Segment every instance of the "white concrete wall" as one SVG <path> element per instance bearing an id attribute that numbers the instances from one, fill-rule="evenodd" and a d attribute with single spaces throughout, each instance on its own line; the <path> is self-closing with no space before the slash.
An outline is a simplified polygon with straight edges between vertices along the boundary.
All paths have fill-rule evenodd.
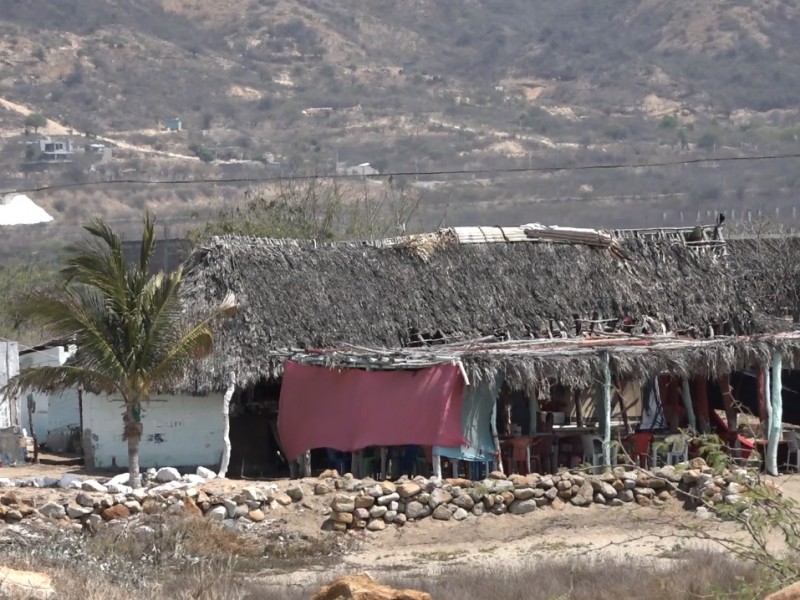
<path id="1" fill-rule="evenodd" d="M 33 417 L 33 424 L 38 442 L 46 444 L 48 448 L 57 452 L 66 451 L 71 432 L 80 428 L 80 409 L 77 389 L 71 389 L 59 394 L 47 395 L 34 392 L 36 407 Z M 20 357 L 20 368 L 24 369 L 41 366 L 62 366 L 74 353 L 77 348 L 73 345 L 67 348 L 60 346 L 35 352 L 26 353 Z M 21 401 L 25 407 L 23 420 L 25 428 L 29 427 L 27 412 L 27 393 Z"/>
<path id="2" fill-rule="evenodd" d="M 222 399 L 221 394 L 205 397 L 183 396 L 162 396 L 153 399 L 142 408 L 143 435 L 140 446 L 140 464 L 142 468 L 169 466 L 193 466 L 202 465 L 211 468 L 218 467 L 223 448 L 222 438 L 223 434 Z M 84 394 L 84 451 L 87 466 L 98 468 L 128 467 L 127 442 L 122 440 L 122 417 L 124 410 L 121 399 L 102 395 Z"/>
<path id="3" fill-rule="evenodd" d="M 10 342 L 0 341 L 0 388 L 6 385 L 10 378 L 18 374 L 19 370 L 18 344 L 15 342 Z M 20 399 L 8 397 L 4 394 L 0 394 L 0 428 L 4 428 L 12 426 L 24 426 L 20 421 L 21 412 Z"/>

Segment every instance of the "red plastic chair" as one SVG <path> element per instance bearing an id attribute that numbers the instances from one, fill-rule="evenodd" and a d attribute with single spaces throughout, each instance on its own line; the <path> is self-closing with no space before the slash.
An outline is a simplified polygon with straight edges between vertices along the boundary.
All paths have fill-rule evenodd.
<path id="1" fill-rule="evenodd" d="M 636 432 L 625 437 L 622 441 L 623 447 L 632 460 L 642 468 L 650 468 L 652 460 L 650 452 L 654 436 L 653 432 Z"/>
<path id="2" fill-rule="evenodd" d="M 554 447 L 555 437 L 550 435 L 545 435 L 535 438 L 531 444 L 531 466 L 536 466 L 535 471 L 540 474 L 551 473 L 555 472 L 554 461 Z"/>
<path id="3" fill-rule="evenodd" d="M 509 474 L 516 472 L 520 474 L 526 474 L 530 473 L 530 452 L 531 438 L 527 437 L 511 438 L 506 442 L 511 448 L 510 456 L 506 454 L 506 467 Z"/>

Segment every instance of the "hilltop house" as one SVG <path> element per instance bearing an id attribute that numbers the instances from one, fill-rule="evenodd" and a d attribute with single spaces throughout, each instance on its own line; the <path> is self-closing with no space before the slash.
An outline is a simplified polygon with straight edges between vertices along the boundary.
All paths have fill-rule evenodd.
<path id="1" fill-rule="evenodd" d="M 182 122 L 181 118 L 177 117 L 172 117 L 174 118 L 167 119 L 162 122 L 162 127 L 168 131 L 177 132 L 182 130 Z"/>
<path id="2" fill-rule="evenodd" d="M 666 419 L 676 425 L 683 418 L 707 430 L 710 406 L 728 375 L 750 369 L 763 373 L 797 364 L 800 342 L 787 322 L 759 310 L 758 290 L 740 288 L 730 266 L 729 250 L 716 227 L 663 230 L 596 231 L 530 226 L 516 227 L 460 227 L 377 242 L 324 244 L 308 241 L 224 237 L 194 251 L 186 260 L 183 291 L 188 311 L 216 305 L 229 291 L 235 293 L 239 307 L 236 317 L 217 325 L 213 355 L 194 366 L 184 381 L 161 394 L 146 416 L 141 464 L 168 464 L 162 449 L 171 438 L 194 444 L 181 459 L 196 464 L 221 455 L 221 395 L 231 390 L 231 475 L 259 476 L 284 474 L 280 454 L 292 459 L 305 450 L 330 447 L 346 450 L 355 445 L 435 445 L 443 456 L 470 459 L 490 453 L 489 440 L 468 451 L 455 444 L 462 402 L 479 409 L 482 430 L 506 428 L 506 416 L 497 417 L 498 394 L 520 392 L 528 399 L 526 430 L 535 431 L 539 410 L 554 411 L 571 423 L 595 423 L 603 431 L 605 450 L 609 447 L 611 421 L 645 419 L 629 409 L 643 398 L 642 389 L 658 378 L 671 407 Z M 100 401 L 92 407 L 91 449 L 94 464 L 123 466 L 126 456 L 119 432 L 111 425 L 119 420 L 119 406 Z M 409 429 L 408 415 L 423 415 L 441 428 Z M 776 393 L 761 398 L 761 404 L 780 403 L 780 377 Z M 326 459 L 315 452 L 311 461 Z"/>
<path id="3" fill-rule="evenodd" d="M 53 162 L 64 162 L 72 160 L 73 156 L 73 148 L 72 141 L 68 139 L 55 140 L 48 138 L 44 138 L 32 143 L 38 152 L 38 158 L 40 161 Z"/>

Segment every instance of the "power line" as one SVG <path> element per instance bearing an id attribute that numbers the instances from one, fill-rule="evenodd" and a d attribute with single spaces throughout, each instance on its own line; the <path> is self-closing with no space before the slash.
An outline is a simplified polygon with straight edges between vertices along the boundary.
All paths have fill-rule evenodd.
<path id="1" fill-rule="evenodd" d="M 121 179 L 102 181 L 77 182 L 39 186 L 1 192 L 2 194 L 31 193 L 72 188 L 117 185 L 176 185 L 266 183 L 281 181 L 305 181 L 323 179 L 359 180 L 368 179 L 381 179 L 399 177 L 482 175 L 496 175 L 532 173 L 577 172 L 582 171 L 651 168 L 658 168 L 707 163 L 741 162 L 792 159 L 800 158 L 800 153 L 729 157 L 709 157 L 657 162 L 596 164 L 570 166 L 516 167 L 505 168 L 434 170 L 430 171 L 398 171 L 389 173 L 333 175 L 318 174 L 260 177 L 208 178 L 185 180 L 167 180 Z"/>

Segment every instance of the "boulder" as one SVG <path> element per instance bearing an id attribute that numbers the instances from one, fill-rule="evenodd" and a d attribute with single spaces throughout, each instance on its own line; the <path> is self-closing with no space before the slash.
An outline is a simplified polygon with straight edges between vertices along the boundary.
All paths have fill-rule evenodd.
<path id="1" fill-rule="evenodd" d="M 15 482 L 8 478 L 0 478 L 0 488 L 6 488 L 15 487 Z"/>
<path id="2" fill-rule="evenodd" d="M 82 482 L 81 489 L 85 491 L 94 492 L 106 493 L 108 491 L 107 487 L 92 479 L 90 479 Z"/>
<path id="3" fill-rule="evenodd" d="M 254 486 L 249 486 L 242 489 L 242 495 L 245 501 L 260 502 L 265 501 L 265 496 L 261 490 Z"/>
<path id="4" fill-rule="evenodd" d="M 370 518 L 370 512 L 365 508 L 355 508 L 354 515 L 357 520 L 361 520 L 366 521 Z"/>
<path id="5" fill-rule="evenodd" d="M 431 492 L 430 498 L 428 503 L 431 508 L 435 509 L 442 504 L 446 504 L 452 501 L 453 497 L 451 493 L 441 488 L 437 488 Z"/>
<path id="6" fill-rule="evenodd" d="M 39 508 L 39 513 L 45 517 L 53 519 L 58 519 L 62 518 L 67 515 L 63 505 L 52 502 L 48 502 Z"/>
<path id="7" fill-rule="evenodd" d="M 432 513 L 429 505 L 421 503 L 413 500 L 407 503 L 405 513 L 408 518 L 417 520 L 428 516 Z"/>
<path id="8" fill-rule="evenodd" d="M 446 521 L 450 520 L 452 517 L 452 513 L 443 505 L 437 506 L 432 515 L 434 519 Z"/>
<path id="9" fill-rule="evenodd" d="M 159 482 L 165 483 L 177 480 L 181 478 L 181 476 L 178 470 L 172 467 L 163 467 L 156 472 L 154 479 Z"/>
<path id="10" fill-rule="evenodd" d="M 577 492 L 570 500 L 571 503 L 576 506 L 589 506 L 593 501 L 593 492 L 592 485 L 588 481 L 584 481 Z"/>
<path id="11" fill-rule="evenodd" d="M 616 498 L 618 492 L 613 485 L 605 482 L 601 482 L 600 485 L 599 493 L 607 499 L 611 499 Z"/>
<path id="12" fill-rule="evenodd" d="M 537 509 L 537 505 L 535 500 L 531 499 L 526 499 L 524 500 L 516 500 L 511 503 L 508 508 L 508 511 L 510 514 L 519 515 L 525 514 L 533 511 Z"/>
<path id="13" fill-rule="evenodd" d="M 76 495 L 75 499 L 76 503 L 82 506 L 92 508 L 95 506 L 95 501 L 93 497 L 85 493 L 81 492 Z"/>
<path id="14" fill-rule="evenodd" d="M 406 482 L 397 486 L 397 492 L 400 498 L 409 498 L 414 496 L 420 493 L 422 489 L 420 485 L 414 482 Z"/>
<path id="15" fill-rule="evenodd" d="M 212 520 L 220 522 L 227 518 L 227 509 L 223 506 L 219 505 L 212 508 L 206 513 L 206 517 L 210 518 Z"/>
<path id="16" fill-rule="evenodd" d="M 475 503 L 471 497 L 467 494 L 463 494 L 453 499 L 452 503 L 456 506 L 465 510 L 469 511 L 474 507 Z"/>
<path id="17" fill-rule="evenodd" d="M 470 515 L 464 508 L 458 507 L 454 513 L 452 514 L 452 518 L 457 521 L 462 521 L 466 519 Z"/>
<path id="18" fill-rule="evenodd" d="M 386 495 L 377 498 L 377 503 L 380 505 L 387 505 L 391 503 L 399 500 L 401 498 L 397 492 L 393 492 Z"/>
<path id="19" fill-rule="evenodd" d="M 328 469 L 319 474 L 319 480 L 326 479 L 338 479 L 340 476 L 337 470 L 333 469 Z"/>
<path id="20" fill-rule="evenodd" d="M 69 504 L 66 508 L 66 512 L 67 516 L 73 519 L 78 519 L 85 516 L 92 514 L 93 509 L 88 507 L 77 505 Z"/>
<path id="21" fill-rule="evenodd" d="M 201 477 L 207 480 L 216 478 L 217 474 L 213 471 L 203 466 L 199 466 L 196 470 L 196 475 Z"/>
<path id="22" fill-rule="evenodd" d="M 515 499 L 520 500 L 526 500 L 534 497 L 535 493 L 533 488 L 528 487 L 519 488 L 514 490 L 513 494 Z"/>
<path id="23" fill-rule="evenodd" d="M 334 511 L 339 512 L 352 512 L 355 508 L 355 503 L 353 498 L 345 494 L 336 494 L 333 499 L 330 506 Z"/>
<path id="24" fill-rule="evenodd" d="M 380 584 L 365 574 L 349 576 L 343 576 L 324 586 L 313 596 L 311 600 L 432 600 L 430 594 L 412 590 L 401 590 Z"/>
<path id="25" fill-rule="evenodd" d="M 367 509 L 371 507 L 375 504 L 375 500 L 372 496 L 366 495 L 363 495 L 354 497 L 354 501 L 355 508 L 363 508 Z"/>
<path id="26" fill-rule="evenodd" d="M 121 494 L 126 495 L 132 493 L 133 489 L 127 485 L 114 483 L 108 483 L 106 486 L 109 493 L 114 494 Z"/>
<path id="27" fill-rule="evenodd" d="M 388 508 L 386 506 L 374 505 L 369 510 L 369 514 L 371 518 L 376 519 L 381 518 L 388 512 Z"/>
<path id="28" fill-rule="evenodd" d="M 0 567 L 0 596 L 7 598 L 23 598 L 39 600 L 48 600 L 52 598 L 56 598 L 56 593 L 52 586 L 51 578 L 46 574 L 37 572 L 16 570 L 6 567 Z"/>
<path id="29" fill-rule="evenodd" d="M 283 492 L 276 492 L 274 495 L 274 501 L 283 506 L 287 506 L 292 504 L 292 499 L 287 493 Z"/>
<path id="30" fill-rule="evenodd" d="M 302 500 L 304 496 L 304 492 L 302 488 L 299 484 L 295 484 L 288 487 L 286 493 L 294 502 L 298 502 Z"/>
<path id="31" fill-rule="evenodd" d="M 338 512 L 334 511 L 331 516 L 331 519 L 335 522 L 342 523 L 346 525 L 352 524 L 354 520 L 354 515 L 350 512 Z"/>
<path id="32" fill-rule="evenodd" d="M 80 489 L 82 481 L 80 477 L 74 474 L 69 473 L 65 473 L 58 482 L 58 487 L 65 489 Z M 0 487 L 3 487 L 1 483 Z"/>
<path id="33" fill-rule="evenodd" d="M 488 474 L 488 479 L 495 480 L 506 480 L 506 476 L 503 472 L 499 471 L 493 471 Z"/>
<path id="34" fill-rule="evenodd" d="M 328 494 L 332 492 L 332 488 L 328 483 L 324 482 L 317 482 L 314 486 L 314 491 L 315 495 L 324 495 Z"/>
<path id="35" fill-rule="evenodd" d="M 103 520 L 108 521 L 118 519 L 122 519 L 126 518 L 130 516 L 130 510 L 126 506 L 122 505 L 115 505 L 105 509 L 101 512 L 101 516 Z"/>
<path id="36" fill-rule="evenodd" d="M 372 532 L 385 530 L 386 524 L 381 518 L 377 518 L 370 521 L 367 526 L 368 531 L 374 531 Z"/>
<path id="37" fill-rule="evenodd" d="M 257 523 L 264 521 L 265 517 L 264 513 L 260 509 L 251 510 L 247 515 L 250 520 Z"/>

